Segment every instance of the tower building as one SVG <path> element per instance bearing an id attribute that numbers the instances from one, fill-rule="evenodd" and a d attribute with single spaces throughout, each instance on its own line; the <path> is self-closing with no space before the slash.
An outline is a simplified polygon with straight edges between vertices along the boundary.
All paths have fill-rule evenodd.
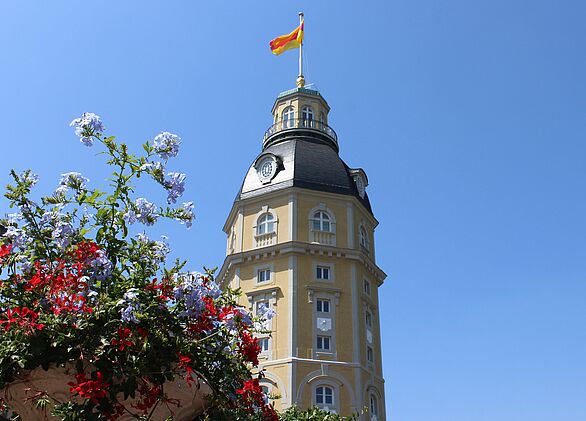
<path id="1" fill-rule="evenodd" d="M 256 313 L 263 305 L 277 311 L 267 328 L 272 334 L 258 335 L 261 348 L 260 368 L 267 371 L 261 385 L 272 394 L 280 397 L 274 401 L 278 411 L 293 405 L 305 408 L 313 405 L 345 415 L 361 412 L 361 420 L 385 420 L 384 385 L 382 374 L 378 289 L 387 275 L 376 265 L 374 231 L 378 223 L 373 214 L 367 192 L 368 178 L 362 168 L 351 168 L 340 159 L 337 133 L 327 124 L 330 108 L 319 91 L 301 86 L 278 95 L 272 109 L 273 123 L 265 133 L 260 154 L 255 158 L 246 175 L 224 226 L 227 237 L 226 259 L 217 277 L 221 284 L 242 290 L 241 303 Z"/>

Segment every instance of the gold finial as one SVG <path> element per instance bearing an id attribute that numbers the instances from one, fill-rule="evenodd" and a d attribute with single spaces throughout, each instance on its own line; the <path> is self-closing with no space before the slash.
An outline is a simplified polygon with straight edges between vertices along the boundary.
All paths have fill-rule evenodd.
<path id="1" fill-rule="evenodd" d="M 299 75 L 296 81 L 296 84 L 298 88 L 303 88 L 305 85 L 305 80 L 303 75 Z"/>

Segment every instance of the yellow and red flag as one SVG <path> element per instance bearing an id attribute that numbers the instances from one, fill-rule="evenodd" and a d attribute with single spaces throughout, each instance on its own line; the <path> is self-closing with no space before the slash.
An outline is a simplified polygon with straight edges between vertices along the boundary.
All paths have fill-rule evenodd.
<path id="1" fill-rule="evenodd" d="M 303 40 L 304 32 L 304 24 L 302 21 L 301 24 L 294 30 L 290 33 L 286 35 L 280 36 L 270 41 L 270 47 L 273 54 L 278 55 L 290 49 L 296 48 L 300 47 Z"/>

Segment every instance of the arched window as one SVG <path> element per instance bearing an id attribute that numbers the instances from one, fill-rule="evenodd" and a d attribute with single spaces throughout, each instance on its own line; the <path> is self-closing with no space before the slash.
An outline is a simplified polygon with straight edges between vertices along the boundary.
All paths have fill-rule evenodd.
<path id="1" fill-rule="evenodd" d="M 323 408 L 333 409 L 334 403 L 334 391 L 332 387 L 326 386 L 318 386 L 315 390 L 315 402 L 318 407 Z"/>
<path id="2" fill-rule="evenodd" d="M 274 218 L 272 214 L 270 213 L 264 213 L 266 214 L 261 215 L 259 219 L 258 218 L 257 229 L 257 235 L 261 235 L 274 232 Z"/>
<path id="3" fill-rule="evenodd" d="M 283 129 L 289 128 L 293 128 L 294 126 L 295 113 L 293 107 L 288 107 L 283 110 L 282 117 Z"/>
<path id="4" fill-rule="evenodd" d="M 306 127 L 313 127 L 314 114 L 312 109 L 311 108 L 311 107 L 306 106 L 302 108 L 302 116 L 303 126 Z"/>
<path id="5" fill-rule="evenodd" d="M 368 235 L 365 228 L 361 225 L 359 230 L 360 240 L 360 244 L 364 249 L 368 251 L 369 249 L 369 242 Z"/>
<path id="6" fill-rule="evenodd" d="M 312 217 L 312 229 L 316 231 L 324 231 L 328 232 L 332 231 L 331 217 L 326 212 L 322 211 L 315 211 Z"/>
<path id="7" fill-rule="evenodd" d="M 374 394 L 370 394 L 369 404 L 371 417 L 370 416 L 371 421 L 377 421 L 378 419 L 379 412 L 378 411 L 378 401 L 375 395 Z"/>

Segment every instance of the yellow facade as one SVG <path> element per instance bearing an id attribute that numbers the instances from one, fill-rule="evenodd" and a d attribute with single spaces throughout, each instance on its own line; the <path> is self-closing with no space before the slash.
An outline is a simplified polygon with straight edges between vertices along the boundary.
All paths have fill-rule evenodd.
<path id="1" fill-rule="evenodd" d="M 259 368 L 267 371 L 263 383 L 273 395 L 280 396 L 273 401 L 278 410 L 294 405 L 304 408 L 314 405 L 343 414 L 359 413 L 362 420 L 385 420 L 385 412 L 380 339 L 378 289 L 386 276 L 375 263 L 374 231 L 378 223 L 358 197 L 291 186 L 236 201 L 224 226 L 227 237 L 227 256 L 218 278 L 222 285 L 242 289 L 241 304 L 253 311 L 262 303 L 277 311 L 270 323 L 271 336 L 265 340 Z M 326 122 L 329 107 L 321 97 L 298 93 L 277 100 L 272 110 L 278 122 L 285 108 L 294 106 L 297 111 L 309 103 L 316 115 L 323 113 Z M 327 230 L 315 230 L 315 212 L 323 212 L 328 215 Z M 273 224 L 260 227 L 268 215 Z"/>

